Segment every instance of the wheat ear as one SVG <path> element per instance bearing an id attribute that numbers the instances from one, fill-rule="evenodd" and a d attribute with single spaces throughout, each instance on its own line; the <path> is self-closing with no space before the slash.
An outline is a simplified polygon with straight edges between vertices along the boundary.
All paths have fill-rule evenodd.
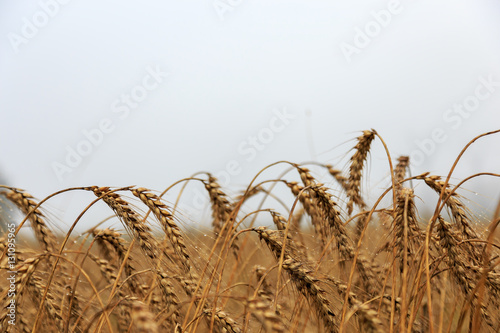
<path id="1" fill-rule="evenodd" d="M 364 209 L 364 203 L 361 196 L 360 189 L 361 185 L 360 181 L 364 164 L 367 158 L 370 146 L 375 137 L 375 130 L 365 131 L 357 140 L 359 140 L 354 148 L 355 152 L 351 158 L 349 172 L 349 179 L 347 195 L 349 199 L 347 205 L 347 211 L 350 216 L 352 212 L 354 203 Z"/>

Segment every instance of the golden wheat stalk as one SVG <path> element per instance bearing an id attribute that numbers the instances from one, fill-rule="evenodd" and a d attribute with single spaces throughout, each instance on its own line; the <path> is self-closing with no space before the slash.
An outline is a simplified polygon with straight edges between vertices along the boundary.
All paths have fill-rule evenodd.
<path id="1" fill-rule="evenodd" d="M 360 181 L 364 164 L 367 158 L 370 146 L 375 137 L 375 130 L 370 131 L 364 131 L 362 135 L 357 139 L 358 141 L 354 148 L 355 152 L 351 158 L 349 170 L 349 178 L 347 194 L 349 200 L 347 204 L 347 211 L 350 216 L 352 212 L 354 203 L 364 209 L 364 202 L 362 199 L 360 189 L 361 185 Z"/>

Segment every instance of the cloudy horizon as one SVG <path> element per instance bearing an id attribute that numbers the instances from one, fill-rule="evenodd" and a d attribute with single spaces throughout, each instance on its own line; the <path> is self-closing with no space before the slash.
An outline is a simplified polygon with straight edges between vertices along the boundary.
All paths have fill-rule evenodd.
<path id="1" fill-rule="evenodd" d="M 42 0 L 0 3 L 0 26 L 2 57 L 0 63 L 0 98 L 3 120 L 0 172 L 8 185 L 22 188 L 40 199 L 58 190 L 75 186 L 144 186 L 161 192 L 173 182 L 203 170 L 213 172 L 231 193 L 241 190 L 263 167 L 278 160 L 323 162 L 345 167 L 346 156 L 363 130 L 374 128 L 385 139 L 394 160 L 400 155 L 410 155 L 413 175 L 426 171 L 445 176 L 462 147 L 476 135 L 500 128 L 500 23 L 497 19 L 500 9 L 498 2 L 364 1 L 358 3 L 315 1 L 295 1 L 255 2 L 216 0 L 208 2 L 116 2 Z M 455 183 L 476 172 L 499 170 L 500 155 L 493 153 L 500 139 L 499 134 L 475 142 L 459 164 L 453 178 Z M 368 189 L 387 186 L 388 166 L 383 147 L 377 141 L 370 156 Z M 55 213 L 71 221 L 93 198 L 71 193 L 49 202 Z M 481 192 L 477 203 L 488 212 L 498 201 L 497 180 L 482 178 L 465 186 L 473 192 Z M 185 200 L 193 200 L 201 186 L 193 184 Z"/>

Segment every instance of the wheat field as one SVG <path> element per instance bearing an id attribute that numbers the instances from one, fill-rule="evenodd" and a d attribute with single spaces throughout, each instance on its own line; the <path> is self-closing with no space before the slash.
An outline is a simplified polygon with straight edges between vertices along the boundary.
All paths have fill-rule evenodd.
<path id="1" fill-rule="evenodd" d="M 345 166 L 280 161 L 261 169 L 240 194 L 230 196 L 211 173 L 200 173 L 179 181 L 162 192 L 140 187 L 115 188 L 95 186 L 64 189 L 40 201 L 22 189 L 0 186 L 0 201 L 21 213 L 21 220 L 6 220 L 7 231 L 1 238 L 0 284 L 3 306 L 0 311 L 0 332 L 393 332 L 500 332 L 500 238 L 496 229 L 500 219 L 500 205 L 488 216 L 477 214 L 459 192 L 469 180 L 478 177 L 498 178 L 496 173 L 479 173 L 451 185 L 452 174 L 462 155 L 473 143 L 500 131 L 489 132 L 472 139 L 459 155 L 447 175 L 411 174 L 409 156 L 392 156 L 381 136 L 374 130 L 366 130 L 358 137 Z M 89 194 L 88 206 L 63 234 L 51 227 L 56 223 L 45 210 L 48 200 L 72 191 L 83 191 Z M 385 149 L 390 186 L 377 195 L 362 192 L 372 143 L 378 140 Z M 187 223 L 179 205 L 190 188 L 201 184 L 210 203 L 211 228 Z M 94 204 L 106 205 L 115 223 L 113 227 L 104 227 L 105 217 L 81 235 L 73 231 Z M 435 196 L 423 204 L 432 213 L 426 217 L 417 210 L 415 186 L 426 186 Z M 264 177 L 268 169 L 283 169 L 282 177 L 268 180 Z M 321 172 L 329 178 L 323 184 L 316 175 Z M 287 196 L 276 196 L 277 189 L 286 190 Z M 33 239 L 18 231 L 32 230 Z"/>

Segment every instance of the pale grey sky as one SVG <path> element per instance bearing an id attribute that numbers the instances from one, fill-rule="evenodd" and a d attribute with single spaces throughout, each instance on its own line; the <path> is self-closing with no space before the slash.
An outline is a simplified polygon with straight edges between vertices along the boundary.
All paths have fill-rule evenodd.
<path id="1" fill-rule="evenodd" d="M 264 166 L 278 160 L 336 162 L 350 150 L 361 130 L 375 128 L 384 138 L 394 156 L 410 153 L 417 163 L 412 168 L 414 174 L 426 171 L 445 174 L 460 150 L 474 135 L 500 128 L 500 6 L 497 1 L 265 1 L 225 0 L 193 1 L 68 1 L 46 0 L 17 2 L 0 0 L 0 103 L 2 130 L 0 134 L 0 170 L 11 186 L 22 187 L 40 199 L 59 189 L 84 185 L 117 186 L 138 185 L 161 190 L 177 180 L 201 170 L 214 172 L 229 180 L 229 191 L 240 189 Z M 458 179 L 479 171 L 498 172 L 500 161 L 497 151 L 499 135 L 481 141 L 467 154 L 457 170 Z M 93 198 L 69 194 L 49 202 L 55 214 L 71 218 Z M 371 155 L 370 170 L 374 187 L 386 185 L 387 163 L 379 143 Z M 489 179 L 470 186 L 472 190 L 484 189 L 486 200 L 496 201 L 498 181 Z"/>

